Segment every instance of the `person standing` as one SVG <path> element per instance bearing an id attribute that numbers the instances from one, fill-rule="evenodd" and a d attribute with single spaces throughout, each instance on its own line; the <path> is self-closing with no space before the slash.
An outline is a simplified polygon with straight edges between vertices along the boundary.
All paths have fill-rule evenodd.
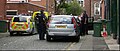
<path id="1" fill-rule="evenodd" d="M 83 29 L 83 33 L 84 35 L 87 34 L 88 36 L 88 14 L 87 16 L 86 11 L 83 12 L 82 22 L 83 26 L 82 25 Z"/>
<path id="2" fill-rule="evenodd" d="M 82 37 L 84 34 L 84 25 L 83 16 L 83 12 L 79 17 L 80 23 L 81 21 L 80 30 L 81 30 L 80 33 Z"/>
<path id="3" fill-rule="evenodd" d="M 44 12 L 43 14 L 43 9 L 42 11 L 41 9 L 40 14 L 39 14 L 34 18 L 38 18 L 39 24 L 38 22 L 37 29 L 39 34 L 39 38 L 40 40 L 44 40 L 44 38 L 46 30 L 46 18 Z"/>

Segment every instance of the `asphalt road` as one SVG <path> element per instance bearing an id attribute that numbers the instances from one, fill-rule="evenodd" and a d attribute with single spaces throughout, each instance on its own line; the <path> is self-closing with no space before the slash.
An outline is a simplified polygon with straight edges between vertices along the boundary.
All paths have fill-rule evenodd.
<path id="1" fill-rule="evenodd" d="M 67 41 L 67 38 L 65 41 L 64 38 L 55 40 L 51 42 L 47 42 L 46 40 L 39 40 L 38 38 L 38 34 L 34 35 L 19 35 L 11 36 L 0 38 L 0 49 L 3 50 L 66 50 L 73 49 L 71 47 L 76 44 L 79 44 L 75 46 L 80 47 L 83 39 L 85 38 L 83 37 L 82 36 L 80 42 L 76 43 L 77 42 Z M 77 49 L 79 49 L 78 47 Z"/>
<path id="2" fill-rule="evenodd" d="M 47 42 L 46 40 L 39 40 L 38 38 L 38 34 L 34 35 L 33 35 L 23 34 L 25 35 L 21 35 L 9 36 L 0 38 L 0 50 L 98 50 L 96 49 L 100 50 L 98 49 L 103 50 L 109 49 L 108 48 L 106 44 L 105 44 L 103 40 L 102 39 L 102 44 L 98 43 L 101 42 L 101 38 L 93 38 L 92 34 L 84 36 L 81 36 L 81 38 L 79 42 L 75 42 L 69 41 L 69 40 L 64 38 L 60 39 L 57 39 L 51 42 Z M 96 41 L 99 40 L 98 42 L 94 43 L 92 43 Z M 97 46 L 98 45 L 100 46 Z"/>

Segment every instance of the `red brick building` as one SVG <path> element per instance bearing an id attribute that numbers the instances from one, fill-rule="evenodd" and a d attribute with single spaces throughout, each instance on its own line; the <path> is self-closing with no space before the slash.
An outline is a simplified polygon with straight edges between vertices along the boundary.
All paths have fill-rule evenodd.
<path id="1" fill-rule="evenodd" d="M 0 20 L 3 20 L 5 17 L 5 10 L 6 0 L 0 0 Z"/>
<path id="2" fill-rule="evenodd" d="M 0 19 L 4 19 L 11 20 L 11 16 L 12 17 L 15 15 L 23 14 L 27 14 L 31 15 L 31 13 L 35 12 L 33 11 L 38 11 L 42 9 L 48 11 L 50 13 L 54 13 L 54 0 L 0 0 L 1 3 L 0 4 L 1 8 L 0 6 Z M 6 4 L 5 5 L 5 3 L 6 3 Z M 6 8 L 5 9 L 5 7 L 6 7 Z"/>
<path id="3" fill-rule="evenodd" d="M 22 14 L 30 14 L 35 11 L 38 11 L 42 9 L 48 11 L 50 13 L 54 13 L 54 6 L 53 8 L 54 4 L 54 0 L 7 0 L 6 13 L 7 13 L 6 17 L 7 15 L 6 19 L 11 19 L 12 16 Z"/>

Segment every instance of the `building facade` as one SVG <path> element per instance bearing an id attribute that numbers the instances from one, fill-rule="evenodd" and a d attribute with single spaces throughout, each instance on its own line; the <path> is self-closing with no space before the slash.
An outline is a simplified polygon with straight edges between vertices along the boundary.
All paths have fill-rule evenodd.
<path id="1" fill-rule="evenodd" d="M 101 15 L 102 14 L 101 11 L 101 0 L 84 0 L 84 6 L 85 4 L 84 8 L 86 11 L 89 17 L 94 17 L 94 20 L 97 20 L 102 18 Z"/>
<path id="2" fill-rule="evenodd" d="M 0 16 L 0 20 L 1 19 L 11 20 L 11 16 L 12 17 L 15 15 L 24 14 L 29 15 L 33 15 L 31 14 L 35 11 L 44 10 L 49 12 L 50 13 L 54 13 L 54 0 L 0 0 L 1 3 L 0 4 L 1 8 L 0 6 L 0 12 L 1 10 L 0 15 L 1 15 L 3 16 Z M 5 3 L 6 3 L 6 4 L 5 5 Z M 5 9 L 5 7 L 6 7 L 6 8 Z"/>
<path id="3" fill-rule="evenodd" d="M 3 19 L 7 16 L 5 16 L 6 13 L 5 12 L 6 0 L 0 0 L 0 20 L 5 20 Z"/>

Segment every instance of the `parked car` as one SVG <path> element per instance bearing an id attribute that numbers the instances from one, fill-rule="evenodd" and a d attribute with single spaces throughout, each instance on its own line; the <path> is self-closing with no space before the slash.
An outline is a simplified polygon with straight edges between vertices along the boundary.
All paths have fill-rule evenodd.
<path id="1" fill-rule="evenodd" d="M 48 40 L 46 41 L 51 41 L 51 37 L 52 38 L 58 37 L 56 38 L 61 37 L 71 37 L 74 41 L 79 42 L 80 37 L 79 33 L 80 35 L 79 30 L 79 26 L 76 21 L 75 19 L 76 18 L 70 15 L 53 15 L 52 17 L 51 15 L 51 20 L 48 24 L 48 28 L 47 33 L 48 31 L 46 39 Z"/>
<path id="2" fill-rule="evenodd" d="M 11 21 L 10 24 L 10 31 L 9 29 L 10 33 L 11 36 L 15 34 L 13 33 L 18 33 L 16 34 L 23 33 L 28 33 L 33 34 L 34 30 L 34 28 L 33 24 L 34 24 L 31 19 L 31 16 L 14 16 Z"/>

